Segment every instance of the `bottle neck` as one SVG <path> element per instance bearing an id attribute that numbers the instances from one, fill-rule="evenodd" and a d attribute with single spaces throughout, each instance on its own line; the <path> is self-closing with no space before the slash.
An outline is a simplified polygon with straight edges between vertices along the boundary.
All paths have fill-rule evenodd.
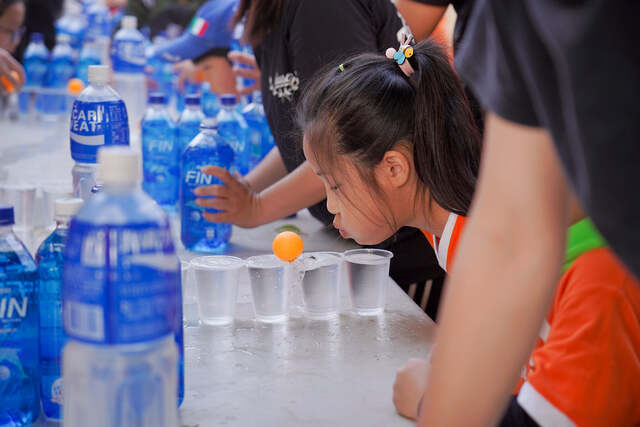
<path id="1" fill-rule="evenodd" d="M 124 183 L 103 182 L 103 191 L 106 193 L 122 195 L 127 194 L 133 193 L 139 188 L 139 183 L 130 183 L 122 184 Z"/>
<path id="2" fill-rule="evenodd" d="M 61 230 L 68 230 L 71 218 L 70 217 L 66 217 L 58 216 L 60 217 L 56 217 L 56 229 Z"/>

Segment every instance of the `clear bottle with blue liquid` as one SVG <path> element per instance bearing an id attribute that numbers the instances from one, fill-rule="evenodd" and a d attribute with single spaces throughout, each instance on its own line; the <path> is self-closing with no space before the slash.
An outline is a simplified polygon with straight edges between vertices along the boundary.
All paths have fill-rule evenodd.
<path id="1" fill-rule="evenodd" d="M 220 111 L 221 107 L 220 100 L 217 93 L 211 91 L 211 87 L 210 83 L 206 82 L 201 85 L 202 95 L 202 109 L 205 117 L 211 118 L 215 118 Z"/>
<path id="2" fill-rule="evenodd" d="M 55 205 L 55 211 L 56 229 L 45 240 L 38 249 L 36 255 L 39 282 L 38 295 L 40 319 L 40 349 L 39 356 L 40 378 L 40 395 L 45 416 L 49 419 L 57 421 L 62 420 L 62 408 L 64 395 L 61 371 L 62 349 L 66 341 L 63 326 L 62 297 L 63 253 L 68 233 L 69 225 L 71 219 L 83 204 L 82 199 L 67 198 L 56 200 Z"/>
<path id="3" fill-rule="evenodd" d="M 168 218 L 165 212 L 141 190 L 139 183 L 139 155 L 128 147 L 106 147 L 100 150 L 100 174 L 104 184 L 103 190 L 86 202 L 71 223 L 64 255 L 63 299 L 65 332 L 68 340 L 63 351 L 63 369 L 65 385 L 64 427 L 177 427 L 180 389 L 178 379 L 179 355 L 177 343 L 182 347 L 182 326 L 179 320 L 181 302 L 179 261 L 175 252 Z"/>
<path id="4" fill-rule="evenodd" d="M 36 264 L 26 248 L 13 232 L 14 216 L 13 206 L 0 205 L 0 426 L 20 427 L 30 425 L 38 419 L 40 414 L 40 402 L 38 390 L 38 332 L 39 319 L 37 295 L 37 275 Z"/>
<path id="5" fill-rule="evenodd" d="M 108 85 L 109 71 L 108 66 L 89 66 L 89 86 L 78 96 L 73 105 L 70 122 L 70 144 L 71 156 L 75 163 L 72 171 L 74 196 L 87 200 L 91 195 L 91 189 L 96 185 L 95 178 L 98 149 L 105 145 L 129 145 L 129 130 L 126 107 L 119 94 Z"/>
<path id="6" fill-rule="evenodd" d="M 124 16 L 121 28 L 115 35 L 113 40 L 111 56 L 113 71 L 113 81 L 114 87 L 121 95 L 127 107 L 129 115 L 129 124 L 131 128 L 138 126 L 145 112 L 147 98 L 145 68 L 146 64 L 146 41 L 144 35 L 137 30 L 137 18 L 133 16 Z"/>
<path id="7" fill-rule="evenodd" d="M 20 113 L 24 116 L 31 114 L 36 95 L 40 90 L 44 84 L 49 65 L 49 51 L 44 43 L 44 36 L 40 33 L 32 33 L 30 37 L 30 41 L 24 54 L 24 66 L 26 77 L 26 82 L 19 96 Z"/>
<path id="8" fill-rule="evenodd" d="M 247 138 L 251 151 L 249 170 L 253 169 L 273 148 L 275 144 L 268 122 L 266 118 L 260 91 L 255 91 L 252 98 L 252 102 L 245 107 L 243 111 L 243 116 L 248 124 L 248 136 Z"/>
<path id="9" fill-rule="evenodd" d="M 69 37 L 69 42 L 72 48 L 78 52 L 81 48 L 88 28 L 88 24 L 81 5 L 75 2 L 65 2 L 65 13 L 55 24 L 56 34 L 63 34 Z"/>
<path id="10" fill-rule="evenodd" d="M 176 127 L 166 108 L 166 96 L 161 93 L 152 93 L 149 97 L 149 106 L 141 124 L 142 136 L 143 180 L 142 186 L 144 191 L 150 196 L 167 212 L 175 212 L 179 196 L 179 183 L 180 177 L 178 144 L 176 142 Z"/>
<path id="11" fill-rule="evenodd" d="M 195 94 L 191 94 L 186 96 L 186 106 L 180 117 L 177 125 L 178 157 L 181 155 L 188 145 L 200 131 L 200 125 L 205 117 L 200 107 L 201 100 L 199 95 Z"/>
<path id="12" fill-rule="evenodd" d="M 232 228 L 230 224 L 208 222 L 202 214 L 206 211 L 212 213 L 219 212 L 214 209 L 206 209 L 199 206 L 195 203 L 196 196 L 193 192 L 197 187 L 209 185 L 222 184 L 219 179 L 203 173 L 201 168 L 211 165 L 220 167 L 229 170 L 234 163 L 235 153 L 232 147 L 218 135 L 216 119 L 208 118 L 203 121 L 200 132 L 184 151 L 181 158 L 181 191 L 180 195 L 181 217 L 181 240 L 186 249 L 196 252 L 217 254 L 225 252 L 231 237 Z"/>
<path id="13" fill-rule="evenodd" d="M 45 81 L 45 87 L 37 104 L 38 109 L 46 118 L 53 119 L 58 116 L 67 112 L 67 85 L 69 80 L 74 77 L 76 70 L 74 52 L 69 43 L 70 37 L 65 34 L 59 34 L 56 39 L 56 45 L 52 51 L 49 69 Z"/>
<path id="14" fill-rule="evenodd" d="M 232 147 L 235 153 L 235 165 L 231 168 L 235 171 L 237 171 L 242 175 L 246 175 L 249 170 L 251 154 L 251 147 L 247 142 L 248 127 L 246 121 L 237 110 L 236 95 L 221 95 L 221 109 L 217 116 L 218 129 L 218 133 L 225 142 Z"/>
<path id="15" fill-rule="evenodd" d="M 77 66 L 77 77 L 87 85 L 89 83 L 88 74 L 89 66 L 101 64 L 101 58 L 98 44 L 94 38 L 90 36 L 86 37 L 86 38 L 79 56 Z"/>
<path id="16" fill-rule="evenodd" d="M 97 0 L 89 3 L 86 9 L 86 16 L 88 24 L 87 33 L 87 38 L 93 38 L 99 54 L 101 64 L 108 64 L 109 60 L 109 51 L 110 39 L 112 32 L 112 23 L 110 11 L 103 0 Z"/>

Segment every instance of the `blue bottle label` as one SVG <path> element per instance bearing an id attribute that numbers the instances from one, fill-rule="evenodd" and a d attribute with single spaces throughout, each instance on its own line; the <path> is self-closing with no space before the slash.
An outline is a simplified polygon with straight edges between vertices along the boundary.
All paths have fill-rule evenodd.
<path id="1" fill-rule="evenodd" d="M 128 40 L 119 40 L 115 39 L 113 43 L 112 50 L 112 64 L 114 72 L 133 73 L 143 73 L 146 62 L 145 49 L 143 42 Z"/>
<path id="2" fill-rule="evenodd" d="M 172 128 L 157 129 L 157 128 L 146 129 L 143 123 L 142 135 L 143 143 L 143 188 L 159 205 L 174 204 L 178 201 L 179 167 L 176 161 L 177 157 L 175 130 Z"/>
<path id="3" fill-rule="evenodd" d="M 65 256 L 63 295 L 65 332 L 74 339 L 100 344 L 125 344 L 148 341 L 162 337 L 174 331 L 179 285 L 179 268 L 168 223 L 161 227 L 156 224 L 136 224 L 117 226 L 100 226 L 75 220 L 71 224 Z"/>
<path id="4" fill-rule="evenodd" d="M 70 138 L 71 142 L 71 156 L 76 161 L 84 163 L 96 163 L 98 149 L 104 145 L 129 145 L 129 132 L 127 111 L 123 100 L 102 102 L 91 102 L 75 101 L 71 114 Z"/>
<path id="5" fill-rule="evenodd" d="M 25 58 L 25 70 L 27 78 L 26 85 L 33 87 L 42 86 L 47 72 L 48 65 L 46 60 L 42 58 L 36 57 L 32 57 L 28 58 Z"/>

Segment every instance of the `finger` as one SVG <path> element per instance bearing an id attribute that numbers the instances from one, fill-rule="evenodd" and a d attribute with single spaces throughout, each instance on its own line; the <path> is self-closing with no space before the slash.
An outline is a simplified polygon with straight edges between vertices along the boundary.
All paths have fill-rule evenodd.
<path id="1" fill-rule="evenodd" d="M 196 196 L 209 196 L 229 198 L 229 191 L 226 186 L 218 185 L 211 185 L 209 186 L 204 186 L 196 188 L 193 192 Z"/>
<path id="2" fill-rule="evenodd" d="M 261 76 L 260 72 L 254 69 L 250 69 L 238 67 L 233 67 L 233 71 L 236 76 L 236 77 L 240 77 L 253 80 L 260 80 Z"/>
<path id="3" fill-rule="evenodd" d="M 204 211 L 203 216 L 207 221 L 215 223 L 232 223 L 231 218 L 232 220 L 231 215 L 225 212 L 213 213 L 205 212 Z"/>
<path id="4" fill-rule="evenodd" d="M 230 203 L 228 199 L 218 198 L 199 198 L 194 201 L 197 205 L 203 208 L 214 209 L 223 211 L 227 211 L 230 206 Z"/>
<path id="5" fill-rule="evenodd" d="M 231 51 L 227 54 L 229 61 L 241 64 L 250 66 L 258 69 L 258 66 L 254 55 L 239 51 Z"/>
<path id="6" fill-rule="evenodd" d="M 18 78 L 17 81 L 13 73 L 9 72 L 9 79 L 16 87 L 20 87 L 25 82 L 26 78 L 24 70 L 20 63 L 16 60 L 10 55 L 8 57 L 8 63 L 10 70 L 17 74 Z"/>
<path id="7" fill-rule="evenodd" d="M 233 186 L 239 182 L 233 177 L 229 171 L 223 168 L 216 166 L 207 166 L 200 169 L 203 173 L 214 176 L 221 180 L 223 184 L 229 186 Z"/>
<path id="8" fill-rule="evenodd" d="M 250 86 L 239 89 L 237 91 L 239 95 L 247 95 L 251 94 L 257 90 L 260 90 L 261 88 L 259 81 L 256 81 L 256 83 Z"/>

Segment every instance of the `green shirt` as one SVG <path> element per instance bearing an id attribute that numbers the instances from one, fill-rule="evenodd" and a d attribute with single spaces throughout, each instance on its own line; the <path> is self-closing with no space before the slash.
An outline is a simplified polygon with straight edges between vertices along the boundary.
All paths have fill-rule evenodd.
<path id="1" fill-rule="evenodd" d="M 569 227 L 567 237 L 567 245 L 566 249 L 565 262 L 563 266 L 563 272 L 566 272 L 575 260 L 581 255 L 591 250 L 609 246 L 592 223 L 590 219 L 586 218 Z"/>

